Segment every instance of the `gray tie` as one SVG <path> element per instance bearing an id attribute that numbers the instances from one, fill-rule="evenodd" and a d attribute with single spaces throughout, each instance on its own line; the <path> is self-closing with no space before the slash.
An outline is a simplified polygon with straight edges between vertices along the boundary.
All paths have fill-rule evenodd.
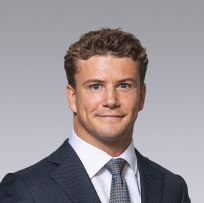
<path id="1" fill-rule="evenodd" d="M 122 175 L 123 170 L 126 163 L 126 162 L 124 159 L 120 158 L 116 159 L 111 159 L 105 166 L 109 171 L 112 175 L 111 189 L 110 194 L 110 199 L 109 203 L 130 203 L 130 197 L 127 185 L 125 180 L 123 176 Z"/>

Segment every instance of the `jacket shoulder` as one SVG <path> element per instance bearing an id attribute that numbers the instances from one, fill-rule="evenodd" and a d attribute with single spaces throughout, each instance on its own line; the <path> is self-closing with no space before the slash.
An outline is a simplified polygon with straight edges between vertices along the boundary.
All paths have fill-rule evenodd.
<path id="1" fill-rule="evenodd" d="M 24 169 L 18 171 L 14 173 L 16 175 L 20 177 L 24 180 L 27 181 L 31 181 L 42 180 L 49 176 L 50 173 L 57 168 L 58 165 L 65 160 L 67 156 L 69 156 L 71 150 L 67 140 L 65 140 L 63 144 L 55 151 L 51 154 L 40 161 Z"/>
<path id="2" fill-rule="evenodd" d="M 138 164 L 143 166 L 144 167 L 148 168 L 156 173 L 161 172 L 159 173 L 163 173 L 165 174 L 165 178 L 171 179 L 171 180 L 176 182 L 179 181 L 177 182 L 182 182 L 184 181 L 182 177 L 179 175 L 175 174 L 162 166 L 158 164 L 146 157 L 142 155 L 136 150 L 136 152 L 137 158 L 139 163 Z M 138 167 L 141 169 L 141 166 Z"/>
<path id="3" fill-rule="evenodd" d="M 175 174 L 167 169 L 143 156 L 136 150 L 137 158 L 138 156 L 138 161 L 140 166 L 139 169 L 142 170 L 145 168 L 146 170 L 148 167 L 148 172 L 155 175 L 155 177 L 163 177 L 162 181 L 163 187 L 163 201 L 165 202 L 169 202 L 170 199 L 175 198 L 172 202 L 191 203 L 188 195 L 188 189 L 185 180 L 179 175 Z"/>
<path id="4" fill-rule="evenodd" d="M 32 203 L 34 202 L 33 197 L 27 185 L 23 180 L 21 177 L 16 174 L 14 174 L 10 173 L 6 175 L 0 184 L 0 202 L 3 203 L 10 203 L 17 202 L 15 203 L 22 202 Z"/>
<path id="5" fill-rule="evenodd" d="M 68 154 L 66 150 L 67 146 L 67 139 L 57 150 L 47 157 L 35 164 L 26 168 L 13 173 L 10 173 L 5 176 L 0 184 L 0 203 L 23 202 L 30 203 L 35 201 L 33 200 L 37 198 L 35 194 L 43 194 L 47 190 L 52 189 L 55 185 L 53 187 L 53 181 L 50 177 L 50 173 L 56 169 L 59 164 Z M 55 190 L 58 191 L 58 188 Z"/>

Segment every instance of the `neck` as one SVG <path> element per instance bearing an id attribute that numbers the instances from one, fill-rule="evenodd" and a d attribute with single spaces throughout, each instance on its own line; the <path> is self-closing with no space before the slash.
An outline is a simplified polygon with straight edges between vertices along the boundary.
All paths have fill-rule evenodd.
<path id="1" fill-rule="evenodd" d="M 96 147 L 100 149 L 108 154 L 113 157 L 117 157 L 121 155 L 126 149 L 130 144 L 132 140 L 132 132 L 131 132 L 116 139 L 100 139 L 100 138 L 90 134 L 85 131 L 84 133 L 83 131 L 76 129 L 78 128 L 74 128 L 76 135 L 84 141 L 90 144 L 95 147 Z"/>

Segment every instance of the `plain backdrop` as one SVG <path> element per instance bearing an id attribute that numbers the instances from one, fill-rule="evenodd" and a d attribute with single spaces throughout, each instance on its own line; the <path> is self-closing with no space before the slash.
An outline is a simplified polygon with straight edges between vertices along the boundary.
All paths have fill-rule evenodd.
<path id="1" fill-rule="evenodd" d="M 204 124 L 203 120 L 204 108 L 204 75 L 203 59 L 204 31 L 203 23 L 204 15 L 204 1 L 173 1 L 159 1 L 105 0 L 101 1 L 41 0 L 0 0 L 0 6 L 0 150 L 0 181 L 9 172 L 14 172 L 34 164 L 54 151 L 70 136 L 73 126 L 72 113 L 69 108 L 65 92 L 67 82 L 63 64 L 63 58 L 69 46 L 79 39 L 80 35 L 88 31 L 100 29 L 101 27 L 120 28 L 135 35 L 147 49 L 149 64 L 146 77 L 147 92 L 144 110 L 140 112 L 136 122 L 133 136 L 135 147 L 145 156 L 173 172 L 182 176 L 187 183 L 192 202 L 203 203 L 204 161 Z"/>

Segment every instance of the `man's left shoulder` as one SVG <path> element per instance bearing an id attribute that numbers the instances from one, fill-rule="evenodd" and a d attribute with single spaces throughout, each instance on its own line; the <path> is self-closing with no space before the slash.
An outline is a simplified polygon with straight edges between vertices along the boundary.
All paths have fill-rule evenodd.
<path id="1" fill-rule="evenodd" d="M 159 170 L 163 172 L 164 174 L 164 197 L 167 197 L 172 194 L 182 194 L 182 202 L 186 203 L 190 203 L 190 200 L 188 194 L 188 190 L 187 185 L 184 179 L 179 175 L 175 174 L 172 172 L 163 167 L 156 163 L 150 160 L 149 160 L 153 168 L 155 168 L 155 170 Z"/>
<path id="2" fill-rule="evenodd" d="M 154 174 L 158 174 L 158 176 L 163 173 L 165 177 L 165 179 L 167 178 L 171 182 L 178 183 L 178 185 L 185 183 L 184 179 L 179 175 L 175 174 L 167 169 L 158 164 L 146 157 L 145 157 L 142 155 L 136 150 L 136 154 L 138 162 L 139 167 L 140 169 L 145 167 L 147 169 L 148 167 L 149 172 L 152 172 Z"/>
<path id="3" fill-rule="evenodd" d="M 160 165 L 151 160 L 148 159 L 149 163 L 150 161 L 151 169 L 152 167 L 155 171 L 155 172 L 159 171 L 164 173 L 165 177 L 165 181 L 167 185 L 167 183 L 169 184 L 180 187 L 183 187 L 183 185 L 186 185 L 185 180 L 179 175 L 172 172 Z"/>
<path id="4" fill-rule="evenodd" d="M 187 185 L 184 179 L 179 175 L 175 174 L 167 169 L 158 164 L 143 156 L 136 150 L 136 154 L 138 162 L 138 165 L 140 173 L 141 179 L 148 185 L 152 184 L 152 188 L 155 185 L 151 183 L 157 183 L 157 186 L 160 186 L 160 191 L 162 194 L 164 203 L 165 202 L 169 202 L 170 199 L 173 203 L 174 202 L 191 203 L 188 194 L 188 190 Z M 151 178 L 149 177 L 153 177 L 153 179 Z"/>

